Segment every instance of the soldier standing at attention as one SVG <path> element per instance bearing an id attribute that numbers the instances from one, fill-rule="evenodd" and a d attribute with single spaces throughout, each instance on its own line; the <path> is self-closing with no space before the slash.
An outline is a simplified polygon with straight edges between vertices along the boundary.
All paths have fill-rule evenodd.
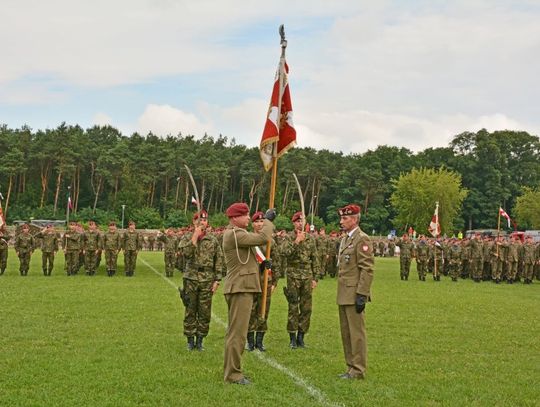
<path id="1" fill-rule="evenodd" d="M 518 263 L 519 258 L 518 254 L 520 243 L 519 237 L 514 236 L 508 244 L 507 247 L 507 255 L 506 260 L 508 265 L 507 282 L 508 284 L 512 284 L 516 280 Z"/>
<path id="2" fill-rule="evenodd" d="M 179 249 L 184 260 L 183 288 L 186 298 L 184 324 L 184 334 L 187 338 L 188 350 L 192 350 L 196 347 L 198 351 L 203 351 L 203 340 L 208 334 L 211 315 L 212 297 L 218 288 L 222 277 L 223 259 L 222 250 L 216 237 L 207 233 L 208 223 L 208 213 L 203 210 L 194 215 L 193 219 L 194 229 L 193 233 L 186 234 L 180 242 Z"/>
<path id="3" fill-rule="evenodd" d="M 134 221 L 129 221 L 128 230 L 124 233 L 123 238 L 122 246 L 124 251 L 124 255 L 125 275 L 129 277 L 134 276 L 134 272 L 136 267 L 136 263 L 138 251 L 142 248 L 143 242 L 143 238 L 141 234 L 135 230 L 136 225 Z"/>
<path id="4" fill-rule="evenodd" d="M 317 257 L 316 244 L 312 236 L 306 233 L 303 229 L 304 220 L 302 212 L 298 212 L 293 215 L 292 220 L 295 230 L 289 234 L 282 244 L 282 253 L 287 259 L 287 286 L 283 289 L 288 302 L 288 319 L 287 328 L 290 338 L 290 347 L 293 349 L 305 347 L 304 338 L 309 329 L 312 310 L 312 290 L 317 286 L 319 271 L 319 266 Z"/>
<path id="5" fill-rule="evenodd" d="M 29 232 L 29 224 L 23 224 L 21 228 L 21 232 L 17 235 L 14 246 L 16 253 L 19 258 L 20 264 L 20 272 L 21 276 L 27 276 L 29 269 L 31 256 L 34 249 L 34 239 Z"/>
<path id="6" fill-rule="evenodd" d="M 490 256 L 491 260 L 491 264 L 492 280 L 497 284 L 499 284 L 501 280 L 504 264 L 504 257 L 503 240 L 503 236 L 498 236 L 495 242 L 491 248 Z"/>
<path id="7" fill-rule="evenodd" d="M 273 226 L 271 222 L 275 217 L 275 212 L 272 208 L 266 212 L 263 227 L 259 233 L 251 233 L 246 231 L 249 221 L 249 207 L 244 203 L 235 203 L 227 208 L 226 213 L 230 223 L 223 235 L 223 245 L 224 257 L 227 270 L 223 289 L 228 308 L 228 326 L 225 339 L 224 364 L 224 382 L 229 383 L 247 385 L 251 383 L 244 375 L 241 368 L 241 357 L 245 346 L 254 295 L 261 292 L 259 267 L 254 251 L 255 246 L 265 245 L 272 237 Z"/>
<path id="8" fill-rule="evenodd" d="M 416 246 L 415 250 L 415 254 L 419 279 L 421 281 L 425 281 L 429 252 L 429 247 L 427 243 L 424 235 L 420 235 L 418 244 Z"/>
<path id="9" fill-rule="evenodd" d="M 381 238 L 378 243 L 379 251 L 380 258 L 381 257 L 385 257 L 385 244 L 384 239 Z"/>
<path id="10" fill-rule="evenodd" d="M 483 264 L 482 279 L 485 281 L 489 281 L 491 278 L 491 249 L 494 244 L 492 240 L 489 236 L 485 236 L 483 243 Z"/>
<path id="11" fill-rule="evenodd" d="M 482 240 L 480 234 L 476 234 L 471 237 L 469 244 L 470 250 L 470 265 L 471 275 L 474 281 L 478 283 L 482 280 L 483 264 L 483 257 L 482 259 L 483 251 L 483 247 Z"/>
<path id="12" fill-rule="evenodd" d="M 108 230 L 103 236 L 103 248 L 105 251 L 105 258 L 108 276 L 111 277 L 116 273 L 117 267 L 117 261 L 118 255 L 122 246 L 122 238 L 120 234 L 117 230 L 116 223 L 114 222 L 109 222 Z"/>
<path id="13" fill-rule="evenodd" d="M 400 274 L 401 280 L 408 280 L 410 270 L 411 258 L 413 256 L 414 248 L 414 244 L 409 238 L 409 236 L 406 232 L 396 244 L 400 249 Z"/>
<path id="14" fill-rule="evenodd" d="M 265 263 L 264 261 L 260 263 L 260 278 L 261 290 L 264 286 L 264 266 L 271 266 L 271 270 L 268 275 L 269 280 L 267 290 L 265 316 L 261 318 L 262 302 L 262 293 L 255 294 L 249 324 L 249 330 L 247 335 L 248 349 L 250 351 L 257 349 L 261 351 L 266 351 L 263 343 L 264 337 L 268 329 L 267 324 L 268 316 L 271 303 L 271 296 L 277 286 L 279 278 L 279 262 L 276 255 L 275 245 L 275 241 L 272 241 L 271 248 L 271 264 Z M 254 233 L 261 233 L 264 223 L 264 213 L 259 211 L 251 217 Z M 266 245 L 260 245 L 259 249 L 266 257 Z"/>
<path id="15" fill-rule="evenodd" d="M 393 258 L 395 255 L 395 249 L 396 245 L 393 238 L 389 240 L 388 245 L 388 251 L 389 257 Z"/>
<path id="16" fill-rule="evenodd" d="M 86 275 L 90 276 L 94 276 L 97 268 L 99 251 L 102 246 L 102 237 L 94 221 L 89 221 L 89 229 L 85 232 L 83 236 L 83 240 L 85 267 Z"/>
<path id="17" fill-rule="evenodd" d="M 173 277 L 174 270 L 178 254 L 178 245 L 179 241 L 175 234 L 174 229 L 168 228 L 165 233 L 166 234 L 158 233 L 157 240 L 162 242 L 164 246 L 164 256 L 166 277 Z"/>
<path id="18" fill-rule="evenodd" d="M 453 239 L 448 251 L 449 273 L 451 278 L 453 282 L 457 282 L 461 271 L 461 247 L 459 239 Z"/>
<path id="19" fill-rule="evenodd" d="M 525 244 L 523 246 L 524 267 L 523 272 L 524 284 L 531 284 L 533 281 L 533 277 L 534 265 L 538 259 L 537 260 L 536 253 L 536 247 L 533 241 L 532 236 L 527 236 Z"/>
<path id="20" fill-rule="evenodd" d="M 69 229 L 64 235 L 63 242 L 63 247 L 65 258 L 66 272 L 68 276 L 76 275 L 78 271 L 79 267 L 78 261 L 79 263 L 80 252 L 82 245 L 82 237 L 78 230 L 78 225 L 74 222 L 70 222 Z"/>
<path id="21" fill-rule="evenodd" d="M 8 242 L 10 237 L 9 236 L 6 230 L 3 225 L 0 229 L 0 275 L 3 275 L 7 266 L 8 250 Z"/>
<path id="22" fill-rule="evenodd" d="M 343 379 L 363 379 L 366 373 L 367 365 L 367 345 L 364 312 L 366 304 L 370 300 L 374 269 L 374 258 L 369 236 L 359 228 L 360 212 L 360 206 L 352 204 L 339 209 L 340 224 L 346 235 L 341 242 L 338 255 L 337 303 L 338 307 L 341 335 L 347 371 L 338 376 Z"/>
<path id="23" fill-rule="evenodd" d="M 48 224 L 45 228 L 40 231 L 36 236 L 42 238 L 42 243 L 41 247 L 42 255 L 42 271 L 45 276 L 51 276 L 52 271 L 54 266 L 54 259 L 55 255 L 59 248 L 59 240 L 55 230 L 54 229 L 52 224 Z"/>

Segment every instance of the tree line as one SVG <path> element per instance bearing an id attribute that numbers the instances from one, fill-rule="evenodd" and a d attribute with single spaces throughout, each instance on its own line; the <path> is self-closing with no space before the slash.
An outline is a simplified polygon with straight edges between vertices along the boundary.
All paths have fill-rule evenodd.
<path id="1" fill-rule="evenodd" d="M 185 135 L 159 137 L 153 134 L 141 135 L 137 133 L 127 136 L 112 126 L 95 126 L 87 129 L 63 123 L 56 128 L 35 131 L 25 126 L 13 130 L 6 125 L 0 126 L 0 191 L 4 195 L 3 205 L 8 221 L 33 218 L 65 219 L 68 193 L 73 201 L 72 217 L 84 220 L 92 218 L 105 222 L 109 219 L 119 219 L 124 204 L 126 217 L 141 221 L 148 227 L 179 226 L 188 222 L 193 192 L 183 164 L 190 166 L 196 181 L 203 206 L 213 215 L 221 214 L 230 203 L 242 200 L 253 210 L 267 208 L 270 177 L 262 168 L 257 147 L 249 148 L 223 136 L 218 137 Z M 286 217 L 300 209 L 298 193 L 291 173 L 296 173 L 302 185 L 308 221 L 313 213 L 315 225 L 338 223 L 336 209 L 350 202 L 360 203 L 363 211 L 362 228 L 370 233 L 385 234 L 392 229 L 403 231 L 407 222 L 398 199 L 391 196 L 396 193 L 400 177 L 419 169 L 442 170 L 456 175 L 460 186 L 460 206 L 446 226 L 450 229 L 489 228 L 496 226 L 496 214 L 500 205 L 513 216 L 516 212 L 521 228 L 538 227 L 534 211 L 519 209 L 519 202 L 531 202 L 530 194 L 540 194 L 540 142 L 537 136 L 517 131 L 497 131 L 490 133 L 484 129 L 475 133 L 467 132 L 456 135 L 447 147 L 426 149 L 415 153 L 408 149 L 384 145 L 361 154 L 296 147 L 279 160 L 276 205 L 279 213 Z"/>

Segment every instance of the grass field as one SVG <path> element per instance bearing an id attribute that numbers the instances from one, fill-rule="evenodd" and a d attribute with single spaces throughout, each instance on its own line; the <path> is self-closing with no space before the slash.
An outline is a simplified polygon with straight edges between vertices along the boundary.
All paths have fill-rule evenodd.
<path id="1" fill-rule="evenodd" d="M 286 330 L 286 302 L 280 290 L 273 300 L 266 343 L 268 351 L 263 355 L 245 352 L 243 362 L 244 370 L 255 383 L 249 387 L 222 384 L 222 358 L 227 307 L 220 289 L 214 300 L 214 317 L 204 352 L 187 352 L 182 332 L 183 310 L 175 288 L 151 269 L 163 272 L 163 253 L 147 252 L 140 254 L 135 278 L 124 278 L 120 264 L 120 275 L 108 279 L 102 267 L 97 276 L 66 277 L 63 271 L 63 256 L 59 254 L 52 278 L 41 275 L 39 250 L 34 255 L 29 276 L 20 278 L 15 253 L 10 251 L 8 270 L 0 279 L 0 406 L 178 406 L 237 405 L 276 406 L 359 405 L 380 406 L 534 406 L 540 405 L 540 282 L 531 286 L 513 285 L 475 284 L 468 279 L 453 283 L 445 277 L 440 283 L 399 280 L 398 259 L 377 259 L 372 303 L 367 306 L 367 323 L 369 346 L 369 367 L 366 380 L 350 382 L 338 380 L 337 375 L 345 370 L 339 333 L 335 300 L 336 282 L 332 279 L 323 279 L 315 292 L 311 330 L 306 338 L 307 350 L 289 350 Z M 172 280 L 175 286 L 181 282 L 178 274 Z"/>

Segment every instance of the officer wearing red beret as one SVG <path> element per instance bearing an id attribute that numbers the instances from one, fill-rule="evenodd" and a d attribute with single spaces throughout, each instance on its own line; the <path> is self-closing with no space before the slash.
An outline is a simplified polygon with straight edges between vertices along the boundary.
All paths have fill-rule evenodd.
<path id="1" fill-rule="evenodd" d="M 361 231 L 359 227 L 360 213 L 360 207 L 352 204 L 339 209 L 340 224 L 346 235 L 341 239 L 338 255 L 338 276 L 337 301 L 342 341 L 347 369 L 347 371 L 338 377 L 345 379 L 360 379 L 365 377 L 367 365 L 367 346 L 364 313 L 365 305 L 370 299 L 370 290 L 373 278 L 374 258 L 372 246 L 368 235 Z"/>
<path id="2" fill-rule="evenodd" d="M 224 365 L 224 382 L 245 385 L 251 383 L 243 374 L 241 367 L 241 356 L 245 346 L 254 295 L 261 292 L 259 268 L 253 248 L 266 244 L 272 237 L 273 226 L 271 222 L 275 217 L 275 211 L 271 210 L 267 211 L 261 230 L 257 233 L 251 233 L 246 230 L 249 223 L 249 207 L 244 203 L 234 203 L 226 210 L 226 214 L 229 218 L 230 223 L 224 233 L 223 240 L 223 249 L 227 272 L 224 282 L 224 293 L 228 308 L 228 327 L 225 340 Z"/>

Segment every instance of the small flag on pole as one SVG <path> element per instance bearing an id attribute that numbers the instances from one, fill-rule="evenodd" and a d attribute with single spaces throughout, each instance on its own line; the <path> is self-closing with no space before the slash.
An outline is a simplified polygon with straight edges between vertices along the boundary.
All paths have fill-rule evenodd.
<path id="1" fill-rule="evenodd" d="M 428 231 L 433 235 L 431 236 L 437 237 L 440 233 L 441 232 L 438 212 L 439 204 L 437 201 L 435 211 L 429 226 Z"/>
<path id="2" fill-rule="evenodd" d="M 500 215 L 505 218 L 507 219 L 507 224 L 509 229 L 511 226 L 511 219 L 509 215 L 500 207 L 499 210 Z"/>
<path id="3" fill-rule="evenodd" d="M 70 195 L 68 198 L 68 208 L 71 210 L 73 210 L 73 206 L 72 201 Z"/>
<path id="4" fill-rule="evenodd" d="M 262 251 L 259 247 L 260 246 L 255 246 L 255 253 L 256 259 L 259 265 L 260 264 L 267 259 L 266 258 Z"/>
<path id="5" fill-rule="evenodd" d="M 198 203 L 196 199 L 194 199 L 196 198 L 192 196 L 191 199 L 191 204 L 194 205 L 198 205 Z"/>

